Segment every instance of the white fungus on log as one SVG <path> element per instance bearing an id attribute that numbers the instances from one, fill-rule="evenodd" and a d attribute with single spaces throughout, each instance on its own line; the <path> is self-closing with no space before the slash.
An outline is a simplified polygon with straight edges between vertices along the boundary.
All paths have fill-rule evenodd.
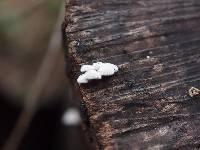
<path id="1" fill-rule="evenodd" d="M 101 79 L 101 75 L 98 71 L 94 70 L 90 70 L 86 72 L 85 73 L 84 75 L 87 80 L 97 79 Z"/>
<path id="2" fill-rule="evenodd" d="M 95 70 L 99 70 L 100 66 L 102 66 L 103 63 L 101 62 L 95 62 L 97 63 L 93 63 L 93 65 L 91 66 L 93 66 Z"/>
<path id="3" fill-rule="evenodd" d="M 85 65 L 81 66 L 80 72 L 81 71 L 82 72 L 86 72 L 90 70 L 95 70 L 95 67 L 91 65 Z"/>
<path id="4" fill-rule="evenodd" d="M 88 83 L 88 81 L 85 75 L 86 74 L 83 74 L 79 76 L 77 80 L 78 83 L 80 84 L 84 83 Z"/>
<path id="5" fill-rule="evenodd" d="M 93 65 L 83 65 L 80 70 L 81 72 L 85 72 L 85 73 L 79 76 L 77 80 L 77 81 L 79 84 L 88 83 L 89 80 L 97 79 L 101 79 L 103 75 L 104 76 L 110 76 L 117 72 L 118 71 L 118 67 L 115 65 L 110 63 L 106 63 L 98 62 L 96 63 L 91 64 Z"/>
<path id="6" fill-rule="evenodd" d="M 102 76 L 110 76 L 114 74 L 114 73 L 118 71 L 118 67 L 117 66 L 110 63 L 104 63 L 100 65 L 98 71 Z"/>

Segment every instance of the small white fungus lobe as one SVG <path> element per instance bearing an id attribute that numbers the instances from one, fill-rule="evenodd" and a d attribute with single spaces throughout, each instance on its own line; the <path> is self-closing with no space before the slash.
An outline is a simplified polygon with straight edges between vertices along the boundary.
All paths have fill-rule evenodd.
<path id="1" fill-rule="evenodd" d="M 77 81 L 79 84 L 84 83 L 88 83 L 88 81 L 85 75 L 86 74 L 83 74 L 79 76 L 77 80 Z"/>
<path id="2" fill-rule="evenodd" d="M 85 73 L 79 76 L 77 80 L 77 81 L 79 84 L 88 83 L 89 80 L 97 79 L 101 79 L 103 75 L 104 76 L 110 76 L 117 72 L 118 71 L 118 67 L 116 65 L 109 63 L 96 62 L 91 65 L 83 65 L 80 70 L 81 72 L 85 72 Z"/>
<path id="3" fill-rule="evenodd" d="M 114 74 L 115 73 L 114 69 L 110 66 L 105 65 L 102 67 L 100 67 L 98 71 L 99 71 L 102 76 L 110 76 Z"/>
<path id="4" fill-rule="evenodd" d="M 85 73 L 84 75 L 87 80 L 97 79 L 101 79 L 101 75 L 98 71 L 94 70 L 90 70 L 86 72 Z"/>
<path id="5" fill-rule="evenodd" d="M 95 67 L 91 65 L 83 65 L 80 70 L 82 72 L 86 72 L 90 70 L 95 70 Z"/>
<path id="6" fill-rule="evenodd" d="M 98 63 L 93 63 L 93 65 L 91 66 L 93 66 L 95 70 L 99 70 L 100 66 L 102 66 L 103 63 L 101 62 L 96 62 Z"/>
<path id="7" fill-rule="evenodd" d="M 66 110 L 62 117 L 62 122 L 63 124 L 68 126 L 79 125 L 81 121 L 81 119 L 80 114 L 78 110 L 74 108 L 68 108 L 70 109 Z"/>

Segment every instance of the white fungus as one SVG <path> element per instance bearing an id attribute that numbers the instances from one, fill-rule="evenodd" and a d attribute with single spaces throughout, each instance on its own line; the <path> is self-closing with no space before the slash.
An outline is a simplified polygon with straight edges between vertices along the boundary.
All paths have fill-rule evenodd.
<path id="1" fill-rule="evenodd" d="M 84 83 L 88 83 L 89 80 L 96 79 L 101 79 L 101 74 L 95 70 L 90 70 L 88 71 L 87 71 L 83 74 L 78 77 L 77 81 L 79 84 Z"/>
<path id="2" fill-rule="evenodd" d="M 68 126 L 79 125 L 81 121 L 81 119 L 80 114 L 78 110 L 74 108 L 68 108 L 70 109 L 66 110 L 62 117 L 62 122 L 63 124 Z"/>
<path id="3" fill-rule="evenodd" d="M 98 63 L 93 63 L 93 65 L 92 66 L 96 69 L 94 70 L 98 70 L 100 67 L 100 65 L 101 67 L 103 63 L 101 62 L 96 62 Z"/>
<path id="4" fill-rule="evenodd" d="M 115 72 L 114 68 L 112 66 L 108 65 L 103 65 L 99 68 L 98 72 L 99 71 L 102 76 L 110 76 L 114 74 Z"/>
<path id="5" fill-rule="evenodd" d="M 84 83 L 88 83 L 88 79 L 87 81 L 85 74 L 83 74 L 79 76 L 77 80 L 78 83 L 80 84 Z"/>
<path id="6" fill-rule="evenodd" d="M 106 63 L 99 62 L 95 63 L 93 65 L 97 71 L 101 73 L 102 76 L 107 76 L 112 75 L 116 72 L 118 71 L 118 67 L 115 65 L 110 63 Z"/>
<path id="7" fill-rule="evenodd" d="M 86 72 L 85 73 L 84 75 L 87 80 L 97 79 L 101 79 L 101 75 L 98 71 L 94 70 L 90 70 Z"/>
<path id="8" fill-rule="evenodd" d="M 90 70 L 95 70 L 95 67 L 91 65 L 85 65 L 81 66 L 80 72 L 81 71 L 82 72 L 86 72 Z"/>
<path id="9" fill-rule="evenodd" d="M 103 75 L 104 76 L 110 76 L 114 74 L 114 73 L 118 71 L 118 67 L 116 65 L 109 63 L 96 62 L 91 65 L 83 65 L 80 70 L 81 72 L 85 72 L 85 73 L 79 76 L 77 80 L 78 83 L 80 84 L 84 83 L 88 83 L 89 80 L 97 79 L 101 79 Z"/>

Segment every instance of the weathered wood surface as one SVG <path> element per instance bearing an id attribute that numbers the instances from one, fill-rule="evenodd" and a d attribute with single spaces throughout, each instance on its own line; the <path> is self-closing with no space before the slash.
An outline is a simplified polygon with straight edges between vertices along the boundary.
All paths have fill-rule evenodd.
<path id="1" fill-rule="evenodd" d="M 110 62 L 118 65 L 120 69 L 116 75 L 96 81 L 93 81 L 85 85 L 81 85 L 79 89 L 86 107 L 91 125 L 95 132 L 98 144 L 100 149 L 171 149 L 175 148 L 184 149 L 194 149 L 200 147 L 200 98 L 189 98 L 188 91 L 191 86 L 200 87 L 200 0 L 69 0 L 66 6 L 65 33 L 68 53 L 67 57 L 70 61 L 72 66 L 70 74 L 76 83 L 76 79 L 80 74 L 79 69 L 82 64 L 90 64 L 97 61 Z"/>

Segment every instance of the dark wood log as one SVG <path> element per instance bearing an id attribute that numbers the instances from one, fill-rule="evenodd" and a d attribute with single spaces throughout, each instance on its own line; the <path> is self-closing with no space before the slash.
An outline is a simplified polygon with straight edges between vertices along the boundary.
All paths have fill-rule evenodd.
<path id="1" fill-rule="evenodd" d="M 200 84 L 200 0 L 70 0 L 66 5 L 65 30 L 65 41 L 67 52 L 67 58 L 71 65 L 71 68 L 67 68 L 76 88 L 79 85 L 75 82 L 80 73 L 79 69 L 82 64 L 90 64 L 97 61 L 110 62 L 119 66 L 119 72 L 115 75 L 111 77 L 107 77 L 97 81 L 93 81 L 87 84 L 79 86 L 82 101 L 85 105 L 90 124 L 95 134 L 100 149 L 194 149 L 200 147 L 200 98 L 191 98 L 188 94 L 188 90 L 193 86 L 199 88 Z"/>

